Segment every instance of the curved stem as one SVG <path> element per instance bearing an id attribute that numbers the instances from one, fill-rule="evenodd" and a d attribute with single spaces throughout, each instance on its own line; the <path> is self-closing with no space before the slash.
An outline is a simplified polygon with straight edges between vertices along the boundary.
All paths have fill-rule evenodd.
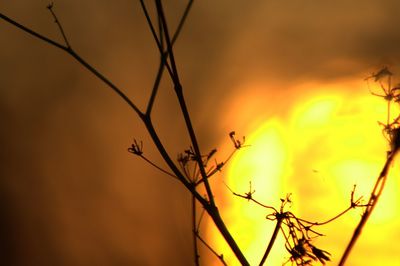
<path id="1" fill-rule="evenodd" d="M 262 266 L 267 258 L 274 244 L 281 226 L 282 222 L 282 218 L 278 216 L 280 215 L 278 213 L 277 218 L 277 223 L 274 229 L 273 233 L 266 250 L 260 262 L 259 266 Z"/>
<path id="2" fill-rule="evenodd" d="M 1 13 L 0 14 L 0 18 L 6 21 L 27 33 L 53 46 L 62 50 L 73 57 L 76 60 L 93 74 L 107 85 L 123 99 L 140 117 L 142 113 L 138 108 L 120 89 L 107 78 L 96 69 L 88 63 L 73 50 L 70 46 L 66 46 L 61 44 L 42 35 L 30 29 L 8 17 Z"/>

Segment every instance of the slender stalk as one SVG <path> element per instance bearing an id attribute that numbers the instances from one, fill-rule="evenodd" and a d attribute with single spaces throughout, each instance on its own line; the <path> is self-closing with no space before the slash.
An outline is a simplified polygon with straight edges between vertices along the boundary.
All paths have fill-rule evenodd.
<path id="1" fill-rule="evenodd" d="M 158 70 L 153 87 L 149 102 L 147 107 L 146 114 L 150 115 L 154 102 L 160 83 L 165 65 L 168 55 L 168 51 L 162 53 Z M 181 18 L 177 28 L 173 36 L 172 41 L 172 45 L 174 45 L 182 30 L 184 24 L 191 9 L 194 0 L 190 0 L 187 5 Z M 164 51 L 163 40 L 163 31 L 161 19 L 159 17 L 158 21 L 159 25 L 159 37 L 155 39 L 159 44 L 161 51 Z M 153 28 L 151 21 L 146 8 L 143 1 L 141 1 L 142 9 L 144 10 L 147 21 L 151 29 Z"/>
<path id="2" fill-rule="evenodd" d="M 158 90 L 162 77 L 165 65 L 164 63 L 168 54 L 164 53 L 160 55 L 160 61 L 159 66 L 151 93 L 150 98 L 148 102 L 146 111 L 146 115 L 150 116 Z M 162 24 L 160 20 L 161 19 L 158 19 L 159 33 L 159 38 L 162 51 L 163 49 L 164 51 L 163 40 L 163 33 Z M 142 8 L 146 9 L 143 7 L 144 3 L 142 1 Z"/>
<path id="3" fill-rule="evenodd" d="M 227 228 L 221 217 L 217 207 L 216 207 L 213 194 L 210 185 L 208 181 L 206 172 L 201 158 L 201 154 L 197 139 L 193 128 L 187 107 L 183 95 L 183 91 L 181 86 L 177 69 L 174 57 L 174 55 L 166 21 L 163 10 L 161 0 L 156 0 L 157 10 L 162 22 L 170 60 L 172 70 L 171 77 L 175 86 L 175 90 L 185 122 L 196 156 L 196 160 L 198 164 L 206 190 L 209 202 L 209 204 L 203 205 L 207 212 L 210 216 L 218 229 L 230 247 L 241 264 L 245 266 L 249 264 L 247 260 L 230 233 Z"/>
<path id="4" fill-rule="evenodd" d="M 40 34 L 36 32 L 31 29 L 24 26 L 25 25 L 20 24 L 14 20 L 1 13 L 0 14 L 0 18 L 15 26 L 20 29 L 37 38 L 38 38 L 47 43 L 63 50 L 68 50 L 68 47 L 65 46 Z"/>
<path id="5" fill-rule="evenodd" d="M 206 209 L 209 205 L 208 201 L 203 198 L 196 190 L 194 185 L 187 180 L 172 160 L 158 136 L 151 121 L 150 117 L 146 116 L 141 116 L 142 119 L 150 136 L 152 139 L 160 154 L 168 166 L 178 179 L 192 194 Z"/>
<path id="6" fill-rule="evenodd" d="M 265 261 L 267 258 L 272 248 L 274 243 L 275 243 L 277 236 L 281 227 L 282 221 L 282 216 L 281 218 L 279 214 L 277 216 L 277 222 L 270 240 L 266 250 L 259 264 L 259 266 L 260 266 L 264 265 Z"/>
<path id="7" fill-rule="evenodd" d="M 189 0 L 189 1 L 185 9 L 180 21 L 176 30 L 175 33 L 172 38 L 171 43 L 174 44 L 178 37 L 181 31 L 191 9 L 192 5 L 194 1 L 195 0 Z"/>
<path id="8" fill-rule="evenodd" d="M 196 200 L 194 196 L 192 196 L 192 221 L 193 239 L 194 257 L 194 262 L 196 266 L 199 266 L 200 264 L 200 257 L 198 248 L 197 237 L 198 233 L 198 229 L 196 221 L 197 221 L 196 208 Z"/>
<path id="9" fill-rule="evenodd" d="M 376 182 L 372 192 L 366 209 L 361 219 L 352 236 L 352 237 L 345 250 L 338 265 L 343 266 L 348 258 L 356 242 L 361 234 L 363 229 L 367 222 L 379 199 L 384 187 L 389 172 L 389 168 L 391 165 L 397 153 L 397 149 L 391 153 L 386 162 Z"/>
<path id="10" fill-rule="evenodd" d="M 55 22 L 59 28 L 60 31 L 65 43 L 68 48 L 71 48 L 71 46 L 68 40 L 61 24 L 58 19 L 58 18 L 53 10 L 53 4 L 49 4 L 47 7 L 48 11 L 49 10 L 53 17 L 55 21 Z"/>
<path id="11" fill-rule="evenodd" d="M 170 168 L 175 174 L 179 180 L 192 194 L 201 204 L 210 216 L 219 231 L 239 261 L 243 266 L 247 266 L 250 265 L 242 252 L 230 233 L 222 219 L 218 210 L 216 206 L 212 205 L 197 192 L 195 186 L 187 180 L 186 180 L 177 167 L 173 162 L 166 151 L 159 138 L 151 122 L 150 118 L 146 116 L 142 116 L 142 118 L 150 135 L 159 151 L 159 152 Z"/>
<path id="12" fill-rule="evenodd" d="M 211 205 L 215 205 L 213 194 L 211 188 L 207 179 L 207 175 L 201 158 L 201 154 L 197 139 L 193 128 L 187 107 L 184 98 L 181 84 L 179 78 L 178 72 L 175 60 L 167 24 L 162 5 L 161 0 L 156 0 L 156 4 L 158 12 L 163 24 L 163 30 L 164 28 L 166 42 L 172 69 L 172 77 L 176 94 L 178 99 L 188 132 L 196 155 L 196 160 L 197 160 L 202 177 L 204 179 L 204 183 L 209 200 Z"/>
<path id="13" fill-rule="evenodd" d="M 69 50 L 68 53 L 80 63 L 97 77 L 101 80 L 113 90 L 131 107 L 139 116 L 143 116 L 143 114 L 129 98 L 126 94 L 125 94 L 115 85 L 107 78 L 88 63 L 82 58 L 73 50 Z"/>
<path id="14" fill-rule="evenodd" d="M 158 90 L 161 80 L 163 73 L 163 72 L 165 65 L 164 63 L 165 59 L 161 57 L 159 67 L 157 73 L 154 83 L 150 98 L 148 103 L 146 111 L 146 115 L 150 116 Z M 164 56 L 163 54 L 162 57 Z"/>
<path id="15" fill-rule="evenodd" d="M 163 49 L 162 39 L 158 37 L 155 30 L 149 14 L 147 10 L 146 6 L 143 0 L 140 0 L 141 6 L 146 19 L 155 42 L 160 53 L 161 54 L 163 55 L 164 53 L 164 47 Z M 173 73 L 169 64 L 167 61 L 167 57 L 165 56 L 166 57 L 163 56 L 163 62 L 168 71 L 171 76 L 173 75 Z M 160 18 L 161 17 L 157 18 L 160 19 Z"/>
<path id="16" fill-rule="evenodd" d="M 248 266 L 250 265 L 234 239 L 228 230 L 216 206 L 207 205 L 209 207 L 205 208 L 207 212 L 210 216 L 221 234 L 224 238 L 226 242 L 230 247 L 233 252 L 241 264 L 243 266 Z"/>
<path id="17" fill-rule="evenodd" d="M 147 158 L 145 156 L 141 155 L 140 156 L 141 158 L 152 166 L 160 171 L 165 174 L 175 179 L 178 179 L 179 180 L 176 176 L 169 172 L 157 165 Z"/>
<path id="18" fill-rule="evenodd" d="M 102 81 L 121 97 L 139 116 L 142 116 L 142 113 L 132 101 L 114 84 L 106 77 L 98 71 L 75 52 L 71 47 L 63 45 L 40 34 L 32 30 L 4 15 L 0 13 L 0 18 L 1 18 L 20 29 L 32 36 L 33 36 L 53 46 L 62 50 L 73 57 L 76 60 L 93 74 Z"/>
<path id="19" fill-rule="evenodd" d="M 226 262 L 225 262 L 222 254 L 220 255 L 202 238 L 199 234 L 198 235 L 197 233 L 197 238 L 214 254 L 220 261 L 223 265 L 227 266 Z"/>

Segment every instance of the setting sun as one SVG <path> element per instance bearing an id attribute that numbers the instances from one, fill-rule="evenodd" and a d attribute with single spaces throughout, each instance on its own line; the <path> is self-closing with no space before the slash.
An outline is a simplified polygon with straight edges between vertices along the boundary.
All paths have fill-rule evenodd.
<path id="1" fill-rule="evenodd" d="M 351 189 L 356 185 L 355 197 L 362 197 L 366 201 L 374 183 L 385 161 L 388 147 L 377 121 L 386 121 L 386 107 L 384 101 L 369 94 L 363 83 L 347 82 L 343 84 L 310 84 L 290 89 L 293 94 L 302 91 L 293 101 L 293 105 L 256 125 L 251 125 L 246 141 L 247 147 L 239 151 L 232 160 L 225 174 L 225 181 L 228 188 L 220 193 L 223 203 L 223 215 L 252 265 L 258 264 L 265 250 L 274 227 L 275 222 L 264 219 L 271 211 L 246 200 L 233 195 L 230 190 L 243 195 L 248 192 L 254 191 L 253 197 L 264 204 L 279 208 L 280 200 L 290 193 L 293 202 L 289 210 L 304 219 L 315 222 L 323 222 L 333 217 L 349 206 Z M 399 216 L 396 211 L 399 199 L 395 189 L 399 184 L 396 165 L 392 170 L 389 180 L 377 209 L 359 242 L 350 261 L 350 265 L 365 265 L 364 250 L 373 249 L 378 255 L 368 258 L 370 266 L 381 261 L 383 256 L 388 265 L 399 263 L 400 258 L 397 251 L 386 254 L 387 250 L 381 248 L 379 242 L 383 241 L 382 236 L 390 237 L 389 231 L 393 223 L 399 222 Z M 315 241 L 320 244 L 321 248 L 330 252 L 333 264 L 337 264 L 348 240 L 352 235 L 354 227 L 360 219 L 361 209 L 355 209 L 331 223 L 316 230 L 327 236 L 318 237 Z M 285 250 L 283 237 L 279 236 L 273 247 L 274 252 L 266 261 L 268 265 L 280 265 L 289 260 L 289 253 Z M 229 265 L 236 263 L 228 248 L 216 239 L 217 250 L 221 250 Z M 235 118 L 239 120 L 247 118 L 234 113 Z M 255 115 L 251 111 L 243 115 Z M 259 94 L 254 97 L 269 97 Z M 215 234 L 209 228 L 210 236 Z M 391 241 L 396 241 L 397 237 L 392 237 Z M 274 109 L 273 105 L 268 108 Z"/>
<path id="2" fill-rule="evenodd" d="M 126 1 L 94 1 L 60 0 L 52 2 L 22 0 L 0 2 L 1 59 L 0 92 L 0 115 L 2 119 L 1 216 L 1 265 L 19 266 L 132 265 L 185 265 L 273 266 L 328 265 L 351 266 L 400 265 L 400 83 L 400 32 L 397 28 L 400 0 L 362 1 L 176 1 L 154 0 Z"/>

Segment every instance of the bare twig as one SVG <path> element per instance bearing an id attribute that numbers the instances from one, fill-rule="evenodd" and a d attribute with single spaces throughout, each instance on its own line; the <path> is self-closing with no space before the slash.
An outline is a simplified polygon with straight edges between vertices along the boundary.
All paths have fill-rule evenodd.
<path id="1" fill-rule="evenodd" d="M 69 42 L 66 36 L 62 26 L 58 19 L 58 18 L 53 10 L 53 3 L 50 3 L 47 7 L 47 8 L 51 13 L 57 25 L 62 36 L 67 47 L 67 48 L 71 49 L 70 43 Z"/>
<path id="2" fill-rule="evenodd" d="M 253 195 L 255 192 L 255 190 L 252 190 L 251 187 L 251 181 L 250 184 L 250 190 L 244 194 L 243 195 L 235 192 L 225 183 L 224 183 L 225 185 L 232 194 L 236 196 L 241 198 L 246 199 L 253 202 L 258 205 L 264 208 L 273 210 L 276 213 L 278 213 L 278 210 L 275 208 L 271 206 L 266 205 L 262 203 L 255 199 L 254 199 Z"/>
<path id="3" fill-rule="evenodd" d="M 359 223 L 354 231 L 353 235 L 344 252 L 339 263 L 339 266 L 344 265 L 349 256 L 349 255 L 353 248 L 369 218 L 377 203 L 383 190 L 389 172 L 389 168 L 391 165 L 397 153 L 397 150 L 390 154 L 377 180 L 373 189 L 365 211 Z"/>
<path id="4" fill-rule="evenodd" d="M 178 179 L 176 176 L 164 169 L 154 163 L 147 158 L 143 155 L 143 144 L 141 140 L 140 145 L 135 139 L 134 142 L 128 150 L 129 152 L 138 156 L 157 169 L 162 172 L 169 176 L 174 177 L 172 178 Z"/>
<path id="5" fill-rule="evenodd" d="M 6 21 L 27 33 L 51 45 L 64 51 L 70 55 L 93 74 L 103 82 L 121 97 L 139 116 L 143 116 L 143 114 L 133 102 L 114 84 L 106 77 L 98 71 L 85 60 L 74 51 L 71 47 L 63 45 L 40 34 L 8 17 L 0 13 L 0 18 Z"/>
<path id="6" fill-rule="evenodd" d="M 154 28 L 153 23 L 151 19 L 145 4 L 143 0 L 140 0 L 141 6 L 151 32 L 160 54 L 162 55 L 162 59 L 163 63 L 172 77 L 173 74 L 171 68 L 168 62 L 167 61 L 167 55 L 164 56 L 164 48 L 161 36 L 164 36 L 164 30 L 163 25 L 161 21 L 161 17 L 159 15 L 157 18 L 159 21 L 160 25 L 160 29 L 162 29 L 162 31 L 160 31 L 160 38 L 158 37 L 155 29 Z"/>
<path id="7" fill-rule="evenodd" d="M 227 265 L 223 257 L 223 254 L 218 254 L 204 239 L 198 234 L 197 233 L 197 238 L 214 254 L 219 260 L 223 265 L 227 266 Z"/>
<path id="8" fill-rule="evenodd" d="M 161 54 L 159 67 L 157 73 L 148 105 L 146 111 L 146 115 L 150 115 L 155 99 L 160 83 L 165 65 L 168 65 L 164 62 L 166 62 L 168 55 L 168 51 L 166 51 Z M 193 5 L 194 0 L 190 0 L 187 5 L 172 39 L 172 44 L 173 46 L 182 30 L 184 24 L 191 9 L 192 3 Z M 160 45 L 161 51 L 164 51 L 163 38 L 164 34 L 162 26 L 161 18 L 158 18 L 159 30 L 159 34 L 158 41 Z M 143 1 L 141 1 L 142 8 L 145 14 L 148 23 L 151 29 L 153 27 L 145 5 Z M 157 39 L 155 38 L 155 39 L 157 43 Z"/>
<path id="9" fill-rule="evenodd" d="M 172 49 L 172 45 L 165 16 L 162 5 L 161 0 L 156 0 L 156 5 L 158 14 L 162 22 L 168 54 L 172 72 L 170 74 L 179 103 L 181 110 L 190 139 L 195 152 L 196 158 L 204 184 L 207 193 L 208 203 L 203 206 L 214 222 L 216 226 L 232 250 L 235 255 L 242 265 L 249 265 L 247 260 L 225 225 L 214 200 L 214 196 L 211 189 L 204 166 L 202 162 L 200 148 L 192 124 L 183 94 L 183 89 L 181 85 L 173 51 Z M 161 54 L 164 51 L 160 50 Z"/>
<path id="10" fill-rule="evenodd" d="M 276 240 L 278 234 L 281 227 L 282 222 L 282 218 L 281 215 L 277 214 L 276 216 L 277 220 L 276 225 L 274 229 L 273 233 L 271 237 L 266 250 L 259 264 L 259 266 L 265 265 L 264 264 Z"/>
<path id="11" fill-rule="evenodd" d="M 393 101 L 399 103 L 400 96 L 398 87 L 392 88 L 391 83 L 392 82 L 391 78 L 393 74 L 389 71 L 387 67 L 385 67 L 365 80 L 367 80 L 374 77 L 374 81 L 379 83 L 384 93 L 383 95 L 376 94 L 371 92 L 373 95 L 381 97 L 387 101 L 387 119 L 386 124 L 379 122 L 379 124 L 384 126 L 383 132 L 385 137 L 388 141 L 391 149 L 387 153 L 387 159 L 380 174 L 377 179 L 373 188 L 365 210 L 358 225 L 355 229 L 351 238 L 341 258 L 339 265 L 342 266 L 346 261 L 355 244 L 362 232 L 382 193 L 389 174 L 389 169 L 393 162 L 400 148 L 400 130 L 398 122 L 399 116 L 397 116 L 392 122 L 390 104 Z M 387 87 L 384 86 L 380 80 L 387 77 Z"/>
<path id="12" fill-rule="evenodd" d="M 194 196 L 192 196 L 192 227 L 193 233 L 192 231 L 193 236 L 193 240 L 194 256 L 194 262 L 196 266 L 199 266 L 200 264 L 200 257 L 197 243 L 198 227 L 197 225 L 196 200 Z"/>

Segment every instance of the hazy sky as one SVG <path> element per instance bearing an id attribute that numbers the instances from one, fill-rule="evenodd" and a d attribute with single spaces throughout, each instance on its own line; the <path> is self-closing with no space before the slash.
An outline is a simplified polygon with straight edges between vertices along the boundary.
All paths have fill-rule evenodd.
<path id="1" fill-rule="evenodd" d="M 190 196 L 177 182 L 166 177 L 126 151 L 133 138 L 143 139 L 146 155 L 161 163 L 138 118 L 114 93 L 63 52 L 31 37 L 5 22 L 0 20 L 0 114 L 2 121 L 0 198 L 2 216 L 0 220 L 1 250 L 9 265 L 188 265 L 192 259 L 190 227 Z M 226 140 L 228 131 L 243 124 L 233 121 L 224 121 L 229 101 L 253 94 L 252 89 L 244 90 L 246 84 L 257 83 L 270 95 L 277 97 L 293 86 L 309 82 L 330 82 L 343 79 L 362 79 L 372 70 L 388 64 L 396 71 L 400 58 L 400 33 L 397 29 L 400 2 L 395 0 L 314 1 L 308 0 L 272 1 L 196 1 L 182 33 L 175 47 L 178 64 L 194 123 L 205 151 Z M 84 58 L 123 89 L 143 109 L 157 69 L 158 57 L 138 1 L 55 0 L 55 9 L 73 48 Z M 172 156 L 187 148 L 188 144 L 169 83 L 166 78 L 156 102 L 154 121 Z M 0 12 L 53 39 L 63 41 L 46 7 L 48 1 L 14 0 L 0 2 Z M 173 28 L 183 7 L 182 1 L 166 1 L 165 8 Z M 283 106 L 265 108 L 258 103 L 253 112 L 270 112 Z"/>

